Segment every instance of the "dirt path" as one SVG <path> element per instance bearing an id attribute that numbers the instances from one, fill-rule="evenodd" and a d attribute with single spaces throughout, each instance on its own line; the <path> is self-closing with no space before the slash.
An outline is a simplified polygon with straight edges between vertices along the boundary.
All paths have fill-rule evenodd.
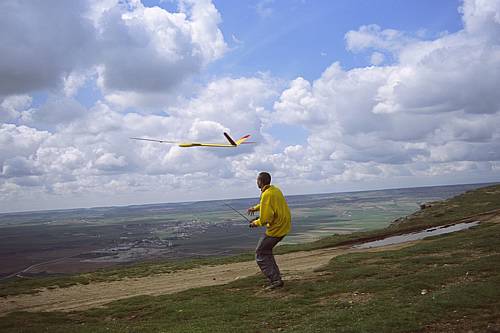
<path id="1" fill-rule="evenodd" d="M 11 274 L 7 276 L 0 278 L 0 282 L 2 280 L 6 280 L 19 274 L 26 273 L 35 268 L 38 267 L 49 264 L 54 263 L 56 263 L 72 257 L 74 256 L 65 256 L 67 257 L 59 258 L 31 265 L 17 272 Z"/>
<path id="2" fill-rule="evenodd" d="M 78 285 L 65 288 L 47 289 L 33 295 L 19 295 L 0 298 L 0 316 L 15 311 L 62 311 L 83 310 L 100 306 L 113 301 L 141 295 L 157 295 L 174 293 L 189 289 L 200 287 L 226 284 L 236 279 L 250 276 L 259 273 L 258 267 L 254 261 L 243 262 L 214 266 L 207 266 L 165 274 L 108 282 L 93 283 L 86 285 Z M 367 252 L 375 252 L 400 249 L 415 244 L 415 241 L 402 244 L 392 245 L 371 249 L 357 249 L 350 247 L 339 247 L 310 251 L 298 252 L 277 256 L 276 259 L 282 271 L 285 280 L 308 273 L 328 263 L 332 258 L 346 253 Z"/>

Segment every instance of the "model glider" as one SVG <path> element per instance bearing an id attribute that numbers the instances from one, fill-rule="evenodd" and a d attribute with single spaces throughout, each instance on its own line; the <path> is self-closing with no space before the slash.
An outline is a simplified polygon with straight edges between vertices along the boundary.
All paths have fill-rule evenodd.
<path id="1" fill-rule="evenodd" d="M 230 144 L 224 143 L 212 143 L 190 142 L 182 142 L 162 140 L 143 138 L 132 137 L 131 139 L 164 143 L 176 144 L 180 147 L 201 147 L 199 146 L 206 147 L 237 147 L 242 144 L 252 144 L 256 142 L 247 141 L 250 135 L 246 135 L 237 140 L 233 140 L 225 131 L 224 135 Z"/>

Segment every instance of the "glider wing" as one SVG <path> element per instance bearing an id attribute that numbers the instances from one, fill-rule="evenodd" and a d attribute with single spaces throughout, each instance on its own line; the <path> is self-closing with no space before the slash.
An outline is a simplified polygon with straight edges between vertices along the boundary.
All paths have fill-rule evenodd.
<path id="1" fill-rule="evenodd" d="M 130 139 L 146 141 L 156 142 L 163 143 L 167 143 L 176 144 L 179 143 L 175 141 L 161 140 L 155 139 L 143 138 L 131 137 Z"/>

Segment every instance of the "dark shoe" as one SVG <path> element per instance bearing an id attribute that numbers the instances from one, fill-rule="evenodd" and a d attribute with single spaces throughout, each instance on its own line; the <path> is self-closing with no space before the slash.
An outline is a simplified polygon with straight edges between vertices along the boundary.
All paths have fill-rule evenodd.
<path id="1" fill-rule="evenodd" d="M 281 280 L 276 280 L 278 281 L 271 282 L 271 284 L 266 287 L 265 290 L 269 290 L 268 291 L 280 288 L 284 286 L 284 282 Z"/>

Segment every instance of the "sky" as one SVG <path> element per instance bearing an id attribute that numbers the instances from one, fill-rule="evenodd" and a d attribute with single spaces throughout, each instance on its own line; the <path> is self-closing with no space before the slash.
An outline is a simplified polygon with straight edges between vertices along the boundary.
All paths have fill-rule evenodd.
<path id="1" fill-rule="evenodd" d="M 205 200 L 259 196 L 255 181 L 259 171 L 268 171 L 286 195 L 500 181 L 500 0 L 382 0 L 372 1 L 350 0 L 262 0 L 258 1 L 202 0 L 124 0 L 28 1 L 6 0 L 0 2 L 0 212 Z M 170 140 L 222 142 L 224 130 L 236 138 L 250 133 L 256 144 L 233 149 L 182 148 L 172 145 L 129 140 L 130 136 Z"/>

